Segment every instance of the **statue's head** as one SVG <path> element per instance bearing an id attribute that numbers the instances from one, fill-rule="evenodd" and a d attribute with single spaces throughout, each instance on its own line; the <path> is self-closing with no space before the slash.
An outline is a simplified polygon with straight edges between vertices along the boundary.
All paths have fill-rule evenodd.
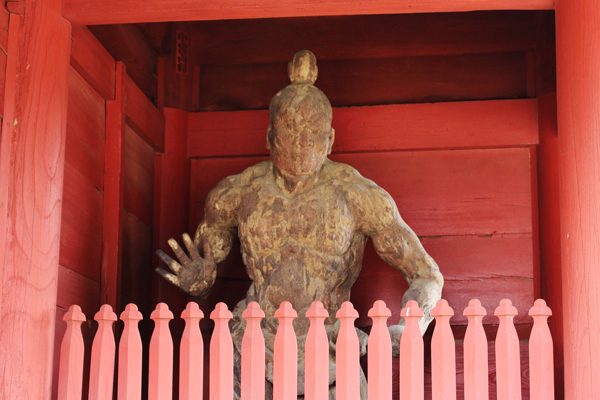
<path id="1" fill-rule="evenodd" d="M 278 169 L 288 174 L 298 176 L 311 174 L 320 168 L 331 151 L 334 139 L 334 131 L 331 126 L 332 118 L 332 107 L 324 93 L 313 85 L 316 80 L 318 71 L 315 57 L 310 51 L 302 50 L 295 54 L 293 59 L 288 65 L 288 74 L 292 83 L 275 95 L 271 101 L 269 108 L 269 114 L 270 122 L 267 133 L 267 147 L 270 151 L 272 161 Z"/>

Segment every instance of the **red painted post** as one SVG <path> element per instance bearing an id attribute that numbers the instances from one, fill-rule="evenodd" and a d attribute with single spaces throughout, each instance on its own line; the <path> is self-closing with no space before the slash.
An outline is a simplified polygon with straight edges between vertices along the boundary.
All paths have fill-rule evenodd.
<path id="1" fill-rule="evenodd" d="M 284 301 L 274 315 L 279 321 L 279 327 L 277 331 L 274 343 L 274 363 L 273 367 L 274 381 L 273 383 L 274 399 L 281 400 L 297 400 L 297 341 L 292 322 L 297 317 L 297 313 L 292 307 L 291 303 Z"/>
<path id="2" fill-rule="evenodd" d="M 399 359 L 400 367 L 400 400 L 424 400 L 424 349 L 422 336 L 418 322 L 423 316 L 423 312 L 419 307 L 417 301 L 411 300 L 406 305 L 401 314 L 405 321 L 405 327 L 400 340 L 400 355 Z"/>
<path id="3" fill-rule="evenodd" d="M 327 400 L 329 397 L 329 343 L 324 325 L 324 321 L 329 315 L 320 301 L 314 301 L 305 316 L 310 320 L 310 326 L 306 337 L 305 354 L 305 389 L 304 391 L 306 400 Z"/>
<path id="4" fill-rule="evenodd" d="M 494 314 L 499 317 L 500 323 L 497 334 L 495 344 L 496 356 L 497 400 L 521 400 L 520 360 L 520 352 L 519 339 L 513 323 L 513 319 L 518 313 L 516 309 L 508 299 L 502 299 Z"/>
<path id="5" fill-rule="evenodd" d="M 142 394 L 142 364 L 143 352 L 142 343 L 138 327 L 139 321 L 143 319 L 142 315 L 135 304 L 128 304 L 120 317 L 124 324 L 119 346 L 118 375 L 118 387 L 117 391 L 118 395 L 117 400 L 141 400 Z"/>
<path id="6" fill-rule="evenodd" d="M 358 312 L 354 309 L 352 303 L 345 301 L 337 312 L 336 317 L 341 320 L 341 326 L 338 335 L 336 345 L 336 398 L 339 400 L 360 400 L 360 358 L 358 337 L 355 330 L 354 322 L 359 316 Z"/>
<path id="7" fill-rule="evenodd" d="M 169 321 L 173 319 L 173 314 L 165 303 L 159 303 L 151 314 L 151 318 L 155 324 L 150 343 L 149 354 L 148 396 L 148 400 L 171 400 L 173 388 L 173 343 L 169 327 Z"/>
<path id="8" fill-rule="evenodd" d="M 242 341 L 241 366 L 241 400 L 261 400 L 265 398 L 265 347 L 264 338 L 260 324 L 265 315 L 257 302 L 249 302 L 247 309 L 241 314 L 247 324 Z"/>
<path id="9" fill-rule="evenodd" d="M 464 310 L 463 315 L 468 318 L 468 324 L 464 339 L 463 349 L 464 353 L 464 395 L 465 400 L 489 400 L 488 371 L 488 353 L 487 340 L 482 323 L 482 319 L 487 313 L 485 309 L 481 305 L 480 300 L 474 299 L 469 302 L 469 306 Z"/>
<path id="10" fill-rule="evenodd" d="M 89 400 L 112 400 L 113 396 L 113 389 L 115 358 L 115 354 L 116 348 L 112 326 L 117 318 L 110 305 L 104 304 L 96 314 L 94 318 L 98 323 L 98 329 L 95 335 L 92 347 L 90 370 L 89 395 L 88 396 Z"/>
<path id="11" fill-rule="evenodd" d="M 557 0 L 556 7 L 557 112 L 559 153 L 562 288 L 563 302 L 565 399 L 569 400 L 600 399 L 600 317 L 600 248 L 597 244 L 597 239 L 600 234 L 600 167 L 600 119 L 598 113 L 600 106 L 600 22 L 600 1 L 585 1 Z"/>
<path id="12" fill-rule="evenodd" d="M 185 326 L 180 345 L 179 391 L 179 400 L 202 400 L 203 390 L 203 378 L 204 348 L 202 336 L 199 327 L 199 322 L 204 316 L 197 303 L 193 302 L 189 302 L 180 317 L 185 320 Z"/>
<path id="13" fill-rule="evenodd" d="M 435 329 L 433 333 L 431 345 L 432 391 L 432 400 L 456 400 L 456 373 L 455 340 L 449 322 L 454 312 L 446 300 L 442 299 L 437 302 L 436 307 L 432 309 L 431 314 L 436 320 Z"/>
<path id="14" fill-rule="evenodd" d="M 386 322 L 391 315 L 391 311 L 386 306 L 385 302 L 379 300 L 374 303 L 374 307 L 369 310 L 368 315 L 373 321 L 368 343 L 368 369 L 369 373 L 368 384 L 368 400 L 391 400 L 392 396 L 392 353 L 391 340 Z"/>
<path id="15" fill-rule="evenodd" d="M 79 306 L 72 305 L 62 319 L 67 323 L 67 328 L 62 341 L 61 348 L 59 372 L 58 393 L 58 399 L 65 400 L 81 400 L 82 396 L 83 371 L 84 355 L 84 344 L 81 329 L 81 325 L 86 319 Z"/>
<path id="16" fill-rule="evenodd" d="M 215 322 L 215 326 L 210 343 L 210 374 L 209 378 L 210 388 L 210 400 L 233 400 L 233 345 L 228 323 L 232 316 L 225 303 L 220 302 L 210 314 L 210 318 Z"/>
<path id="17" fill-rule="evenodd" d="M 547 321 L 552 312 L 544 300 L 538 299 L 530 310 L 528 314 L 534 318 L 534 325 L 530 336 L 529 347 L 530 385 L 530 400 L 554 400 L 554 373 L 553 350 L 553 343 L 549 327 Z"/>

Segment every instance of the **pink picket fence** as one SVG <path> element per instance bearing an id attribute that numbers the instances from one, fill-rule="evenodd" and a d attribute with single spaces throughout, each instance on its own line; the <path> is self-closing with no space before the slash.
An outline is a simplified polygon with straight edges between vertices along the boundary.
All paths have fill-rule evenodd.
<path id="1" fill-rule="evenodd" d="M 509 300 L 502 300 L 494 313 L 500 320 L 495 342 L 497 400 L 521 400 L 521 386 L 519 340 L 513 321 L 518 312 Z M 489 398 L 488 375 L 488 345 L 482 322 L 486 312 L 478 300 L 472 300 L 463 313 L 469 320 L 464 339 L 464 400 L 485 400 Z M 440 300 L 432 311 L 436 323 L 431 344 L 432 400 L 456 400 L 455 340 L 449 322 L 454 313 L 445 300 Z M 373 323 L 368 342 L 368 400 L 392 400 L 392 347 L 386 321 L 392 314 L 383 301 L 377 301 L 368 314 Z M 150 343 L 148 369 L 148 400 L 172 400 L 174 348 L 168 322 L 174 318 L 166 304 L 160 302 L 150 316 L 155 325 Z M 529 312 L 534 321 L 529 342 L 530 396 L 532 400 L 553 400 L 554 395 L 552 338 L 546 321 L 552 313 L 543 300 L 537 300 Z M 400 400 L 422 400 L 424 396 L 424 347 L 418 321 L 424 314 L 415 301 L 410 301 L 401 312 L 405 327 L 400 343 Z M 198 325 L 204 314 L 193 301 L 181 314 L 185 326 L 179 350 L 179 400 L 202 400 L 204 345 Z M 328 400 L 329 345 L 323 321 L 330 315 L 320 302 L 314 302 L 306 314 L 310 324 L 305 350 L 305 400 Z M 117 399 L 122 400 L 140 400 L 142 395 L 142 343 L 138 327 L 142 315 L 134 304 L 129 304 L 121 315 L 124 325 L 118 349 Z M 112 325 L 118 318 L 109 305 L 104 305 L 95 316 L 98 328 L 92 345 L 88 399 L 93 400 L 112 400 L 115 362 L 117 352 Z M 241 400 L 259 400 L 265 397 L 265 346 L 260 324 L 265 315 L 257 303 L 251 302 L 242 316 L 247 322 L 241 353 Z M 342 321 L 336 344 L 336 395 L 338 400 L 360 400 L 359 342 L 354 326 L 358 313 L 349 302 L 345 302 L 335 316 Z M 209 384 L 210 400 L 233 400 L 233 346 L 228 323 L 233 316 L 224 303 L 219 303 L 210 316 L 215 325 L 210 344 Z M 292 323 L 297 314 L 289 302 L 284 302 L 275 314 L 279 324 L 274 346 L 274 398 L 278 400 L 297 400 L 297 341 Z M 84 361 L 84 344 L 80 327 L 85 318 L 79 306 L 72 306 L 64 317 L 67 327 L 61 348 L 58 394 L 59 400 L 80 400 L 82 396 Z"/>

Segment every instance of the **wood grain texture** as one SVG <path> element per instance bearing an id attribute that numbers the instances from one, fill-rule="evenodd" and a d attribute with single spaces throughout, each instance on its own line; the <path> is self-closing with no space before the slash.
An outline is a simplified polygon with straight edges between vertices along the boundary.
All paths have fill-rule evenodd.
<path id="1" fill-rule="evenodd" d="M 103 216 L 103 195 L 90 181 L 68 164 L 65 167 L 63 197 L 63 209 L 61 222 L 60 253 L 60 263 L 70 269 L 98 282 L 101 280 Z M 66 289 L 63 283 L 59 281 L 60 290 Z M 72 304 L 64 304 L 65 309 Z"/>
<path id="2" fill-rule="evenodd" d="M 51 392 L 55 317 L 55 305 L 57 290 L 66 125 L 70 36 L 70 24 L 60 16 L 61 1 L 26 1 L 27 11 L 23 16 L 12 15 L 10 24 L 8 54 L 4 112 L 0 150 L 0 284 L 1 325 L 0 330 L 0 398 L 47 398 Z"/>
<path id="3" fill-rule="evenodd" d="M 161 113 L 144 94 L 138 86 L 128 76 L 125 80 L 125 86 L 127 93 L 128 104 L 127 109 L 127 124 L 145 141 L 157 151 L 164 152 L 164 136 L 165 122 L 164 117 Z"/>
<path id="4" fill-rule="evenodd" d="M 318 60 L 319 76 L 315 85 L 325 93 L 334 107 L 431 102 L 522 98 L 527 97 L 527 68 L 525 51 L 524 52 L 493 53 L 370 59 L 330 60 Z M 289 83 L 286 73 L 287 62 L 265 64 L 229 65 L 207 65 L 202 67 L 200 73 L 200 111 L 225 111 L 267 109 L 271 98 L 283 87 Z"/>
<path id="5" fill-rule="evenodd" d="M 79 305 L 86 316 L 91 319 L 94 314 L 100 307 L 100 283 L 68 268 L 59 264 L 59 269 L 58 278 L 61 289 L 58 293 L 56 301 L 57 306 L 66 309 L 74 304 Z"/>
<path id="6" fill-rule="evenodd" d="M 72 66 L 69 71 L 69 90 L 66 145 L 65 152 L 66 163 L 78 171 L 100 190 L 104 188 L 104 162 L 105 120 L 106 116 L 104 99 L 83 78 Z"/>
<path id="7" fill-rule="evenodd" d="M 336 134 L 333 152 L 388 151 L 392 150 L 431 149 L 486 148 L 524 146 L 538 143 L 538 128 L 537 101 L 533 99 L 509 100 L 393 105 L 353 108 L 333 108 L 333 124 Z M 269 123 L 267 110 L 204 113 L 189 113 L 188 158 L 205 157 L 251 155 L 269 155 L 266 146 L 266 129 Z"/>
<path id="8" fill-rule="evenodd" d="M 87 27 L 75 25 L 72 33 L 71 64 L 80 75 L 106 100 L 113 100 L 115 95 L 115 60 L 95 37 Z"/>
<path id="9" fill-rule="evenodd" d="M 600 184 L 600 170 L 598 161 L 600 157 L 600 119 L 598 113 L 600 106 L 600 71 L 597 67 L 600 63 L 600 43 L 599 26 L 600 4 L 595 2 L 571 3 L 559 2 L 556 13 L 557 95 L 557 109 L 559 140 L 561 248 L 562 264 L 562 285 L 564 325 L 565 371 L 565 399 L 600 398 L 600 359 L 595 355 L 600 354 L 600 292 L 600 250 L 596 239 L 600 234 Z"/>
<path id="10" fill-rule="evenodd" d="M 167 3 L 160 0 L 141 1 L 98 2 L 91 0 L 66 0 L 63 5 L 63 15 L 74 24 L 109 24 L 145 22 L 183 21 L 225 19 L 247 19 L 337 15 L 391 14 L 402 13 L 437 12 L 516 9 L 521 10 L 554 9 L 554 2 L 549 0 L 529 0 L 525 1 L 509 0 L 466 0 L 450 2 L 437 0 L 425 3 L 413 0 L 391 2 L 383 0 L 353 1 L 332 0 L 321 2 L 315 0 L 261 1 L 230 1 L 218 4 L 205 0 L 192 3 L 182 0 L 171 1 Z"/>

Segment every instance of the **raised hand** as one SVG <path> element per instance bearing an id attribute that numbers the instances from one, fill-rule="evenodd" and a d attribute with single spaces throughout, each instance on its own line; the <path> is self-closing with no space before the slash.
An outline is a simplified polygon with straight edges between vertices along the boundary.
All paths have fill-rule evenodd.
<path id="1" fill-rule="evenodd" d="M 209 243 L 205 242 L 203 248 L 204 259 L 201 257 L 196 246 L 188 234 L 184 233 L 182 237 L 189 254 L 189 258 L 174 239 L 169 239 L 168 243 L 179 260 L 179 263 L 166 254 L 162 250 L 157 250 L 157 254 L 162 261 L 167 264 L 173 273 L 171 273 L 161 268 L 156 268 L 156 272 L 168 281 L 179 288 L 185 293 L 195 298 L 203 299 L 208 295 L 215 281 L 217 267 L 213 260 Z"/>

